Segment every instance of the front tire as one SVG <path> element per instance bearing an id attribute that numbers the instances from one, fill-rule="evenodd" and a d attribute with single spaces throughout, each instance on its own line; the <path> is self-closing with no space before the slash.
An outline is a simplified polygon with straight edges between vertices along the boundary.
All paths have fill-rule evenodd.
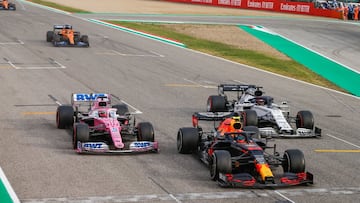
<path id="1" fill-rule="evenodd" d="M 89 40 L 87 35 L 83 35 L 80 37 L 80 41 L 88 45 L 86 46 L 89 46 Z"/>
<path id="2" fill-rule="evenodd" d="M 227 174 L 232 172 L 232 168 L 231 155 L 228 151 L 224 150 L 215 150 L 212 157 L 212 161 L 210 164 L 210 178 L 213 180 L 218 180 L 219 176 L 219 173 L 222 173 Z"/>
<path id="3" fill-rule="evenodd" d="M 177 149 L 179 153 L 184 154 L 189 154 L 197 150 L 199 139 L 199 133 L 197 128 L 187 127 L 185 128 L 180 128 L 177 135 Z"/>
<path id="4" fill-rule="evenodd" d="M 148 122 L 142 122 L 138 124 L 137 127 L 138 132 L 137 133 L 137 140 L 140 141 L 149 141 L 154 142 L 154 130 L 152 124 Z"/>
<path id="5" fill-rule="evenodd" d="M 77 144 L 80 140 L 80 142 L 85 142 L 89 141 L 90 136 L 89 133 L 89 126 L 86 124 L 82 123 L 78 123 L 74 125 L 73 134 L 73 148 L 75 149 L 77 148 Z"/>
<path id="6" fill-rule="evenodd" d="M 46 37 L 46 41 L 49 42 L 51 42 L 53 40 L 54 32 L 52 31 L 47 31 Z"/>
<path id="7" fill-rule="evenodd" d="M 284 172 L 299 173 L 305 172 L 305 160 L 304 155 L 301 150 L 295 149 L 289 149 L 284 152 L 283 160 L 282 165 Z"/>
<path id="8" fill-rule="evenodd" d="M 58 45 L 59 43 L 60 41 L 61 43 L 61 36 L 57 35 L 54 35 L 53 38 L 53 45 L 56 46 L 60 46 Z"/>
<path id="9" fill-rule="evenodd" d="M 313 129 L 314 127 L 314 121 L 313 114 L 309 111 L 300 111 L 297 113 L 296 120 L 296 127 L 299 128 Z"/>

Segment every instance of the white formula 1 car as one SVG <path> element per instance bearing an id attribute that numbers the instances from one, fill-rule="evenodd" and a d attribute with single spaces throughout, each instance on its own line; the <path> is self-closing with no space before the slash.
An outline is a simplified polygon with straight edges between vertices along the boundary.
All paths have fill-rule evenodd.
<path id="1" fill-rule="evenodd" d="M 220 84 L 218 87 L 218 95 L 212 95 L 208 97 L 207 104 L 207 112 L 221 112 L 228 111 L 245 113 L 249 120 L 257 120 L 257 125 L 262 137 L 321 137 L 321 129 L 315 126 L 313 114 L 307 110 L 300 110 L 295 117 L 290 117 L 290 109 L 286 102 L 282 102 L 281 104 L 277 104 L 273 103 L 273 97 L 269 96 L 265 96 L 263 91 L 261 91 L 262 87 L 253 85 L 233 84 Z M 236 99 L 230 100 L 226 94 L 226 92 L 236 92 Z"/>

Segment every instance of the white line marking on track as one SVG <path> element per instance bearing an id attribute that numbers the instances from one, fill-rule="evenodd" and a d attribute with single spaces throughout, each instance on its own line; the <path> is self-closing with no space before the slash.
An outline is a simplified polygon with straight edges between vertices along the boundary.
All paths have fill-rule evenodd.
<path id="1" fill-rule="evenodd" d="M 52 64 L 53 63 L 57 66 L 43 66 L 45 67 L 40 66 L 36 67 L 37 66 L 20 67 L 15 65 L 15 64 L 8 60 L 7 59 L 7 63 L 15 69 L 20 70 L 33 70 L 50 69 L 64 69 L 67 67 L 54 60 L 52 60 Z"/>
<path id="2" fill-rule="evenodd" d="M 90 202 L 147 202 L 176 201 L 177 203 L 181 203 L 181 201 L 185 201 L 190 202 L 198 200 L 218 200 L 235 199 L 237 200 L 242 199 L 246 202 L 250 202 L 251 198 L 264 198 L 268 200 L 268 198 L 274 196 L 274 190 L 243 190 L 245 191 L 214 192 L 198 193 L 164 194 L 138 195 L 105 196 L 90 197 L 56 198 L 32 199 L 24 199 L 20 202 L 25 203 L 46 203 L 50 202 L 55 203 L 61 203 L 65 202 L 69 203 Z M 320 195 L 324 196 L 335 195 L 354 195 L 352 199 L 356 202 L 356 198 L 360 195 L 360 187 L 346 187 L 340 188 L 325 188 L 303 189 L 290 189 L 276 190 L 275 192 L 283 198 L 290 202 L 295 203 L 287 197 L 285 195 L 293 197 L 304 197 L 308 196 L 317 197 Z M 249 199 L 243 199 L 248 197 Z"/>
<path id="3" fill-rule="evenodd" d="M 327 134 L 328 136 L 343 142 L 350 145 L 360 149 L 360 146 L 354 144 L 350 142 L 345 140 L 329 134 Z"/>
<path id="4" fill-rule="evenodd" d="M 138 57 L 163 57 L 165 56 L 158 53 L 151 51 L 149 52 L 153 54 L 130 54 L 122 53 L 118 51 L 114 50 L 109 50 L 111 51 L 100 52 L 96 53 L 99 55 L 112 55 L 116 56 L 117 55 L 121 56 Z"/>
<path id="5" fill-rule="evenodd" d="M 13 202 L 14 203 L 20 203 L 20 201 L 17 196 L 7 179 L 1 167 L 0 168 L 0 182 L 2 182 L 5 187 L 5 188 L 7 191 L 7 193 L 10 197 Z M 2 199 L 0 196 L 0 200 Z"/>
<path id="6" fill-rule="evenodd" d="M 23 45 L 24 43 L 24 42 L 20 40 L 17 40 L 17 42 L 0 42 L 0 45 L 20 45 L 18 44 Z"/>
<path id="7" fill-rule="evenodd" d="M 181 203 L 181 201 L 177 199 L 174 195 L 170 194 L 168 195 L 178 203 Z"/>
<path id="8" fill-rule="evenodd" d="M 274 191 L 274 192 L 283 198 L 292 203 L 296 203 L 295 202 L 288 198 L 284 195 L 282 194 L 278 191 Z"/>

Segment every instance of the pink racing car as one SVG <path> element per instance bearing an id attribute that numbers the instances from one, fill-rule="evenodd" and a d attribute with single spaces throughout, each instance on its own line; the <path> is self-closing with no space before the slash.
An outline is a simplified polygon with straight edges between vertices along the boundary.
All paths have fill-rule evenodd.
<path id="1" fill-rule="evenodd" d="M 73 126 L 73 148 L 79 153 L 133 153 L 154 152 L 158 152 L 158 143 L 154 139 L 154 130 L 152 124 L 148 122 L 141 122 L 137 124 L 131 113 L 129 113 L 128 106 L 123 103 L 111 106 L 111 98 L 110 94 L 100 93 L 87 94 L 79 93 L 71 96 L 72 100 L 71 105 L 61 105 L 57 108 L 56 119 L 56 124 L 59 129 L 64 129 Z M 130 138 L 132 137 L 136 137 L 136 141 Z M 82 110 L 85 106 L 88 110 Z"/>

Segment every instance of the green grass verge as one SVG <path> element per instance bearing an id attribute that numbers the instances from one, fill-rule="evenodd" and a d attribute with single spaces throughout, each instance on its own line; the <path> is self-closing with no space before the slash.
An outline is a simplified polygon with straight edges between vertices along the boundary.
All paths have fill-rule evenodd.
<path id="1" fill-rule="evenodd" d="M 27 0 L 27 1 L 43 5 L 54 8 L 68 12 L 73 13 L 91 13 L 91 12 L 84 10 L 70 7 L 66 6 L 51 2 L 40 0 Z"/>
<path id="2" fill-rule="evenodd" d="M 314 84 L 344 92 L 347 92 L 330 81 L 325 79 L 319 75 L 300 64 L 292 60 L 279 59 L 262 53 L 250 50 L 241 49 L 234 46 L 222 43 L 210 41 L 205 39 L 198 38 L 177 32 L 169 27 L 158 23 L 142 23 L 118 21 L 106 21 L 110 23 L 120 25 L 125 27 L 171 39 L 178 41 L 186 45 L 186 47 L 191 49 L 196 50 L 233 61 L 252 66 L 275 73 Z"/>

